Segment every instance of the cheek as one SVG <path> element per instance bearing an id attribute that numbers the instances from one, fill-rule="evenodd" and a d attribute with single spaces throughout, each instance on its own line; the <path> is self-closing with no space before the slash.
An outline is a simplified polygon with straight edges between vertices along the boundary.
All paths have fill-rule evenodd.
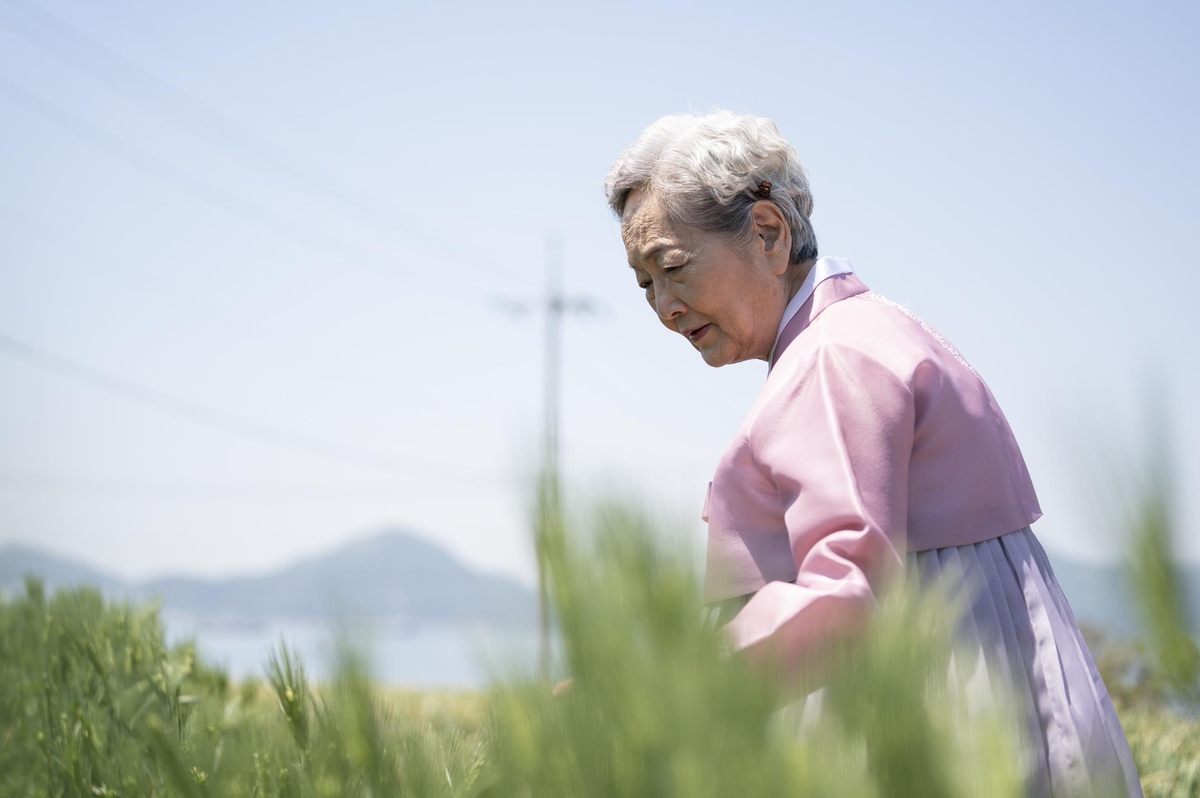
<path id="1" fill-rule="evenodd" d="M 712 361 L 710 365 L 723 365 L 736 362 L 740 362 L 753 358 L 761 345 L 758 336 L 759 326 L 752 314 L 745 313 L 743 308 L 730 308 L 719 324 L 721 336 L 713 354 L 713 361 L 721 360 L 720 364 Z"/>
<path id="2" fill-rule="evenodd" d="M 751 320 L 746 318 L 740 307 L 727 302 L 721 308 L 715 319 L 727 339 L 736 344 L 743 344 L 751 331 Z"/>
<path id="3" fill-rule="evenodd" d="M 726 299 L 720 290 L 715 290 L 703 281 L 682 281 L 670 287 L 674 297 L 691 311 L 693 316 L 697 315 L 712 321 L 718 321 L 724 315 Z"/>
<path id="4" fill-rule="evenodd" d="M 695 275 L 681 290 L 687 293 L 693 307 L 708 316 L 732 328 L 741 326 L 739 307 L 748 287 L 738 273 L 740 264 L 730 264 L 718 262 L 712 264 Z"/>

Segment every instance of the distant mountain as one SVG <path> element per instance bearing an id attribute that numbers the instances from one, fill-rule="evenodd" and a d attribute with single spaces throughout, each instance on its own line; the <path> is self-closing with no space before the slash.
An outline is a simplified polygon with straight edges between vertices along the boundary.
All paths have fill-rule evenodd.
<path id="1" fill-rule="evenodd" d="M 1121 565 L 1093 564 L 1072 559 L 1060 553 L 1048 550 L 1052 568 L 1078 622 L 1087 623 L 1106 630 L 1119 637 L 1130 638 L 1140 634 L 1142 627 L 1129 582 Z M 1181 564 L 1181 574 L 1185 603 L 1189 610 L 1193 633 L 1200 634 L 1200 565 Z"/>
<path id="2" fill-rule="evenodd" d="M 22 590 L 25 575 L 35 575 L 41 578 L 48 589 L 79 584 L 88 584 L 109 591 L 122 587 L 121 581 L 82 564 L 26 546 L 11 545 L 0 549 L 0 589 L 8 594 Z"/>
<path id="3" fill-rule="evenodd" d="M 511 579 L 471 570 L 437 546 L 402 532 L 388 532 L 263 576 L 210 580 L 177 577 L 130 584 L 76 562 L 24 546 L 0 547 L 0 590 L 10 594 L 21 589 L 25 573 L 41 576 L 50 588 L 79 584 L 97 585 L 109 595 L 160 599 L 164 608 L 212 622 L 252 624 L 278 618 L 324 618 L 342 611 L 402 624 L 477 622 L 510 625 L 529 625 L 537 617 L 533 592 Z M 1137 634 L 1141 625 L 1121 566 L 1086 563 L 1048 550 L 1054 571 L 1077 619 L 1126 638 Z M 1195 632 L 1200 633 L 1200 565 L 1184 564 L 1182 578 Z"/>
<path id="4" fill-rule="evenodd" d="M 340 613 L 369 616 L 403 624 L 477 622 L 508 625 L 528 625 L 537 617 L 533 592 L 509 578 L 470 570 L 439 547 L 402 532 L 388 532 L 263 576 L 214 580 L 174 577 L 131 585 L 75 562 L 26 547 L 0 548 L 0 588 L 9 593 L 20 589 L 25 573 L 41 576 L 49 587 L 83 584 L 96 585 L 110 595 L 160 599 L 165 608 L 207 620 L 237 623 L 252 623 L 281 618 L 323 618 Z"/>

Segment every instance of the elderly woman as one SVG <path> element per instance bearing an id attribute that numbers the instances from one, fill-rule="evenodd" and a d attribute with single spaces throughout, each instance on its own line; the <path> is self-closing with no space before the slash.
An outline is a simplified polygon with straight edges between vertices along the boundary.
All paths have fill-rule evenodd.
<path id="1" fill-rule="evenodd" d="M 1034 750 L 1027 779 L 1029 795 L 1085 794 L 1122 785 L 1129 795 L 1142 795 L 1134 762 L 1103 682 L 1031 525 L 1042 513 L 1012 430 L 984 380 L 950 342 L 905 308 L 869 290 L 844 258 L 818 257 L 809 183 L 795 151 L 769 119 L 719 112 L 668 116 L 651 125 L 612 167 L 605 185 L 639 287 L 667 330 L 683 336 L 714 367 L 752 359 L 767 361 L 768 371 L 762 392 L 716 467 L 702 514 L 709 526 L 706 598 L 736 610 L 726 628 L 735 647 L 750 659 L 802 670 L 822 649 L 862 628 L 884 584 L 907 567 L 927 577 L 952 568 L 978 585 L 963 626 L 986 657 L 988 673 L 1002 674 L 1024 704 Z"/>

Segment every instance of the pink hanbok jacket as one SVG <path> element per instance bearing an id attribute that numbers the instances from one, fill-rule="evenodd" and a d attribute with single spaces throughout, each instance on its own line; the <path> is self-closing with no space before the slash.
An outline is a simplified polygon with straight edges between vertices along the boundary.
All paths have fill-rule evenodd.
<path id="1" fill-rule="evenodd" d="M 986 383 L 948 341 L 906 309 L 870 291 L 852 272 L 824 278 L 779 334 L 764 389 L 717 467 L 703 508 L 708 527 L 706 598 L 711 602 L 753 594 L 726 629 L 736 649 L 799 663 L 832 639 L 862 628 L 884 583 L 903 570 L 906 552 L 971 544 L 1021 529 L 1042 516 L 1037 497 L 1015 437 Z"/>

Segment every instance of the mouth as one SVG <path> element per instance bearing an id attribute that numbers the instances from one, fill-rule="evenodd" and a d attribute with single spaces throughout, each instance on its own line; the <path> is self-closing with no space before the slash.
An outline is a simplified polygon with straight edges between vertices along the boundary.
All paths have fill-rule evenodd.
<path id="1" fill-rule="evenodd" d="M 711 323 L 708 323 L 701 326 L 690 329 L 683 334 L 695 345 L 699 340 L 705 336 L 711 327 Z"/>

